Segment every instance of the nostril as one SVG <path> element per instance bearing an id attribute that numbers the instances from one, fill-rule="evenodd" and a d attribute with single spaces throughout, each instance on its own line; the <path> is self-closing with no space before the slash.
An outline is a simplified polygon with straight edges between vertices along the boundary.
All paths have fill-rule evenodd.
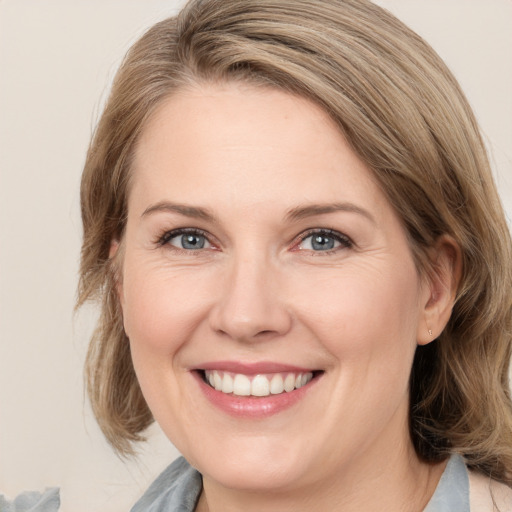
<path id="1" fill-rule="evenodd" d="M 276 334 L 276 331 L 270 330 L 263 330 L 259 332 L 255 335 L 258 336 L 263 337 L 271 335 Z"/>

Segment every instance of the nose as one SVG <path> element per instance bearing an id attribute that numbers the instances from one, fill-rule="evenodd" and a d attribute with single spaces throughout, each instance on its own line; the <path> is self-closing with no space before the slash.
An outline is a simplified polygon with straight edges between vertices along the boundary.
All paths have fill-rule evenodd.
<path id="1" fill-rule="evenodd" d="M 292 323 L 292 317 L 283 299 L 283 290 L 280 285 L 282 278 L 278 269 L 266 261 L 248 257 L 233 263 L 225 278 L 223 287 L 219 290 L 218 299 L 210 311 L 210 326 L 217 333 L 242 342 L 251 342 L 270 339 L 286 334 L 290 330 Z"/>

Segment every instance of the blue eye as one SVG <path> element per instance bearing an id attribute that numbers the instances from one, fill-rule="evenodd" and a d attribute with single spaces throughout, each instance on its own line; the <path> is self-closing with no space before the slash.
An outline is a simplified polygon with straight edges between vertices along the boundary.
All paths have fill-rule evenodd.
<path id="1" fill-rule="evenodd" d="M 318 252 L 335 250 L 340 247 L 350 247 L 352 244 L 348 238 L 340 233 L 329 230 L 319 230 L 303 237 L 299 245 L 300 250 L 308 250 Z"/>
<path id="2" fill-rule="evenodd" d="M 162 245 L 168 244 L 179 249 L 188 250 L 199 250 L 209 248 L 212 246 L 205 235 L 198 231 L 191 231 L 177 230 L 164 235 L 161 240 Z"/>

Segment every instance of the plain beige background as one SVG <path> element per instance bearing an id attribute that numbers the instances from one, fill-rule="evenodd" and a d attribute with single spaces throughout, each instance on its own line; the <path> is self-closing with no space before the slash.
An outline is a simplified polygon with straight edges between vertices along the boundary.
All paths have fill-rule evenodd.
<path id="1" fill-rule="evenodd" d="M 0 492 L 12 498 L 23 490 L 41 490 L 49 486 L 61 486 L 63 512 L 126 511 L 161 469 L 178 454 L 156 427 L 149 430 L 150 443 L 142 447 L 139 459 L 127 463 L 119 460 L 105 443 L 92 417 L 82 388 L 82 363 L 95 312 L 91 307 L 74 319 L 73 310 L 80 245 L 79 180 L 88 141 L 117 66 L 128 46 L 152 23 L 174 13 L 182 0 L 0 0 Z M 492 155 L 497 181 L 510 219 L 512 211 L 512 0 L 379 0 L 427 39 L 449 64 L 465 90 L 475 110 Z"/>

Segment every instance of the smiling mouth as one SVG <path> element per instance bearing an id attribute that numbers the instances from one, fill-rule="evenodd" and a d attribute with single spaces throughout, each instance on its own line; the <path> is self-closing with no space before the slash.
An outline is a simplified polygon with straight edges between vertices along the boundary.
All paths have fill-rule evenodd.
<path id="1" fill-rule="evenodd" d="M 322 372 L 292 372 L 265 374 L 249 375 L 217 370 L 202 370 L 201 372 L 204 382 L 214 389 L 225 394 L 243 397 L 267 397 L 273 395 L 278 395 L 291 392 L 307 385 Z"/>

